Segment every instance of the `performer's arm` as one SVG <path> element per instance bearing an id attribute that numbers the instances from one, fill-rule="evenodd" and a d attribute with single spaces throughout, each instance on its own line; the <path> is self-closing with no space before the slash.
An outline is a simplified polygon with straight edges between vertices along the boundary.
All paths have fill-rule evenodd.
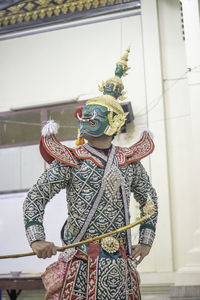
<path id="1" fill-rule="evenodd" d="M 24 220 L 27 238 L 34 252 L 40 257 L 44 258 L 49 257 L 54 254 L 56 254 L 56 249 L 53 243 L 47 242 L 45 240 L 45 236 L 43 224 L 43 218 L 45 207 L 51 198 L 56 194 L 60 192 L 60 190 L 65 188 L 70 177 L 71 168 L 68 166 L 55 160 L 50 166 L 49 169 L 45 170 L 43 174 L 39 178 L 37 182 L 28 193 L 23 205 L 24 213 Z"/>
<path id="2" fill-rule="evenodd" d="M 139 202 L 140 206 L 141 217 L 145 216 L 144 215 L 143 209 L 149 196 L 151 198 L 154 204 L 154 214 L 148 219 L 140 225 L 139 234 L 139 244 L 132 247 L 132 254 L 133 258 L 140 257 L 138 261 L 139 264 L 142 260 L 149 252 L 155 237 L 155 234 L 157 219 L 158 210 L 157 205 L 157 197 L 155 189 L 152 186 L 148 175 L 146 171 L 140 162 L 133 163 L 133 167 L 134 175 L 133 173 L 132 191 L 134 194 L 134 198 Z"/>

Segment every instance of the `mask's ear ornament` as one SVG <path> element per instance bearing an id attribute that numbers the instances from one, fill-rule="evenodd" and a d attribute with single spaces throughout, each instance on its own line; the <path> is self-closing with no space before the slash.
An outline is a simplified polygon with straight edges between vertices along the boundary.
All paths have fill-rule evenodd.
<path id="1" fill-rule="evenodd" d="M 80 133 L 80 129 L 78 129 L 78 133 L 76 143 L 75 141 L 76 146 L 79 146 L 85 144 L 85 141 L 83 137 L 81 137 Z"/>
<path id="2" fill-rule="evenodd" d="M 78 120 L 79 126 L 80 128 L 80 119 L 81 121 L 83 107 L 78 107 L 80 108 L 77 108 L 74 114 L 75 118 Z M 80 134 L 80 130 L 78 127 L 78 133 L 76 143 L 75 141 L 76 146 L 79 146 L 84 144 L 85 142 L 84 138 L 83 137 L 82 138 Z"/>

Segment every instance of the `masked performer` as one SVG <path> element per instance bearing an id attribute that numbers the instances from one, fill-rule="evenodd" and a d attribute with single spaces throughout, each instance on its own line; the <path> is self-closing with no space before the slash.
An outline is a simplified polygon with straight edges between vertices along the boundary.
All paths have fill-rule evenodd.
<path id="1" fill-rule="evenodd" d="M 61 231 L 63 244 L 68 244 L 77 242 L 109 232 L 129 224 L 130 220 L 129 211 L 130 195 L 133 191 L 135 199 L 139 202 L 141 215 L 144 215 L 144 206 L 149 198 L 154 203 L 154 214 L 140 226 L 139 235 L 139 244 L 131 247 L 131 234 L 130 230 L 119 233 L 92 243 L 87 243 L 72 249 L 68 249 L 61 253 L 57 262 L 48 267 L 42 277 L 45 286 L 47 290 L 46 299 L 113 300 L 139 300 L 140 296 L 138 275 L 133 261 L 139 264 L 149 252 L 154 239 L 157 216 L 157 199 L 155 191 L 151 184 L 148 176 L 140 160 L 153 152 L 154 144 L 148 133 L 144 132 L 139 142 L 130 147 L 115 147 L 112 143 L 113 137 L 118 133 L 125 122 L 127 114 L 123 110 L 117 99 L 122 100 L 124 95 L 121 77 L 126 75 L 129 48 L 116 66 L 115 75 L 100 86 L 103 95 L 89 100 L 84 108 L 76 111 L 76 116 L 79 123 L 79 146 L 75 148 L 70 148 L 63 145 L 57 140 L 50 123 L 44 127 L 40 147 L 41 155 L 51 165 L 41 176 L 29 192 L 24 203 L 24 216 L 27 238 L 33 250 L 39 257 L 46 258 L 56 254 L 56 248 L 54 244 L 45 240 L 45 235 L 43 225 L 43 218 L 45 207 L 49 200 L 62 189 L 66 189 L 67 199 L 68 217 Z M 88 143 L 83 144 L 83 138 L 87 139 Z"/>

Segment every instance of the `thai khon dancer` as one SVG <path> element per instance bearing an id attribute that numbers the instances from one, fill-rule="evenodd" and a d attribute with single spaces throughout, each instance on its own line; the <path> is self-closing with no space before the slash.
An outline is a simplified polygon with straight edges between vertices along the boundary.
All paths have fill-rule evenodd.
<path id="1" fill-rule="evenodd" d="M 39 178 L 36 183 L 29 191 L 24 203 L 24 218 L 27 237 L 31 247 L 39 258 L 46 258 L 56 254 L 57 249 L 53 242 L 45 240 L 45 234 L 43 224 L 43 219 L 45 207 L 52 197 L 62 189 L 66 189 L 67 207 L 68 216 L 61 231 L 62 241 L 64 245 L 75 243 L 110 232 L 130 224 L 130 214 L 129 209 L 131 192 L 139 203 L 141 217 L 145 215 L 145 206 L 148 201 L 152 202 L 153 214 L 140 225 L 139 232 L 139 240 L 137 245 L 131 245 L 131 230 L 123 231 L 108 237 L 67 249 L 59 255 L 58 260 L 47 268 L 42 275 L 43 282 L 47 291 L 45 299 L 110 300 L 140 300 L 139 276 L 136 267 L 150 251 L 154 239 L 157 219 L 157 198 L 155 190 L 152 186 L 148 175 L 141 163 L 141 159 L 151 154 L 154 148 L 154 144 L 148 131 L 144 131 L 139 141 L 130 147 L 124 147 L 114 146 L 112 142 L 115 135 L 119 133 L 126 120 L 127 115 L 118 101 L 124 99 L 124 88 L 121 78 L 127 74 L 128 49 L 116 65 L 115 76 L 102 83 L 99 89 L 104 94 L 88 100 L 85 107 L 77 109 L 75 115 L 77 119 L 79 128 L 79 134 L 76 147 L 72 148 L 63 145 L 56 137 L 56 125 L 51 121 L 46 124 L 42 131 L 40 150 L 43 157 L 50 165 Z M 55 215 L 54 223 L 60 217 Z M 88 143 L 83 143 L 85 138 Z"/>

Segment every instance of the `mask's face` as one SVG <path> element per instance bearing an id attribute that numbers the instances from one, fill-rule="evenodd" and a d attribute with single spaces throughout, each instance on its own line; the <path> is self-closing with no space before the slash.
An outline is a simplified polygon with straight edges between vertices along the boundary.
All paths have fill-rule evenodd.
<path id="1" fill-rule="evenodd" d="M 105 130 L 109 125 L 108 116 L 109 112 L 107 108 L 103 106 L 99 105 L 86 105 L 82 112 L 82 115 L 80 119 L 80 123 L 79 125 L 80 129 L 80 133 L 81 135 L 86 134 L 97 137 L 103 135 Z"/>

